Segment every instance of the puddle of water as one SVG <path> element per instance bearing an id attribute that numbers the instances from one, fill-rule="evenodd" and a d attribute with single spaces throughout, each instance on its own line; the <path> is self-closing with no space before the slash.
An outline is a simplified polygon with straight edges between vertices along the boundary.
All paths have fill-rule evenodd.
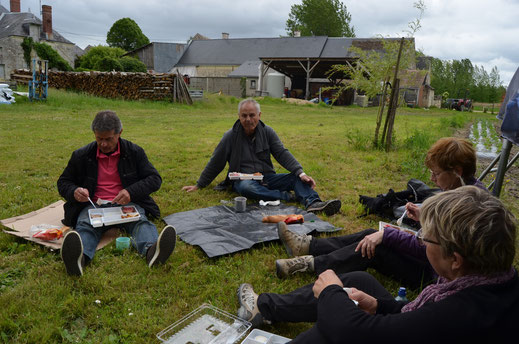
<path id="1" fill-rule="evenodd" d="M 492 136 L 492 134 L 488 126 L 483 127 L 482 122 L 478 120 L 477 124 L 477 128 L 474 128 L 474 123 L 471 127 L 469 137 L 471 141 L 475 143 L 476 147 L 476 154 L 478 158 L 493 158 L 497 157 L 498 153 L 498 148 L 495 142 L 492 141 Z M 476 135 L 473 133 L 476 129 L 480 136 L 476 140 Z M 489 141 L 493 142 L 489 145 Z"/>

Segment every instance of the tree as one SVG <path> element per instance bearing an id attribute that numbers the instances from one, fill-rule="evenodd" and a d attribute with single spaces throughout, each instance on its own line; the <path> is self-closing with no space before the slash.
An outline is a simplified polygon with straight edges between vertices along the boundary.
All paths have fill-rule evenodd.
<path id="1" fill-rule="evenodd" d="M 125 72 L 142 72 L 146 73 L 147 71 L 146 65 L 138 59 L 137 58 L 128 56 L 125 56 L 119 59 L 119 60 Z"/>
<path id="2" fill-rule="evenodd" d="M 319 36 L 342 37 L 355 37 L 354 27 L 350 26 L 351 16 L 346 7 L 340 0 L 302 0 L 301 4 L 292 5 L 286 25 L 286 29 L 289 36 L 294 36 L 294 31 L 300 31 L 302 36 Z"/>
<path id="3" fill-rule="evenodd" d="M 123 18 L 116 21 L 112 26 L 107 34 L 107 42 L 109 46 L 122 48 L 126 51 L 131 51 L 149 43 L 149 39 L 143 34 L 140 28 L 136 22 L 130 18 Z"/>

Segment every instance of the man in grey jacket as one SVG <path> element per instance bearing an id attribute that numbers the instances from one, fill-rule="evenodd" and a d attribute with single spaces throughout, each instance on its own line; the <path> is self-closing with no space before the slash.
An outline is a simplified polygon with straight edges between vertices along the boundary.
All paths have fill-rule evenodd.
<path id="1" fill-rule="evenodd" d="M 250 174 L 258 172 L 263 175 L 263 181 L 251 180 L 235 180 L 231 182 L 233 190 L 243 196 L 254 199 L 269 200 L 297 201 L 304 205 L 308 212 L 323 212 L 329 216 L 339 212 L 341 205 L 340 200 L 322 201 L 314 189 L 316 184 L 313 178 L 305 174 L 301 165 L 290 152 L 286 149 L 273 129 L 260 121 L 261 112 L 259 104 L 251 98 L 240 101 L 238 108 L 239 118 L 230 130 L 225 133 L 195 185 L 184 186 L 183 190 L 190 192 L 203 188 L 210 184 L 225 167 L 228 161 L 230 172 L 238 172 Z M 274 157 L 278 163 L 290 172 L 276 174 L 270 156 Z"/>

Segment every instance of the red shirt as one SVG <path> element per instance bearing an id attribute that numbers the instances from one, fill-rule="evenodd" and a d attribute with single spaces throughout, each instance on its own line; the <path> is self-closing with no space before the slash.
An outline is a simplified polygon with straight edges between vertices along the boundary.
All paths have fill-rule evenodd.
<path id="1" fill-rule="evenodd" d="M 123 189 L 118 170 L 118 164 L 120 156 L 120 143 L 118 143 L 116 151 L 109 155 L 103 153 L 97 148 L 98 173 L 97 185 L 93 201 L 96 202 L 98 198 L 111 201 L 116 197 L 119 192 Z"/>

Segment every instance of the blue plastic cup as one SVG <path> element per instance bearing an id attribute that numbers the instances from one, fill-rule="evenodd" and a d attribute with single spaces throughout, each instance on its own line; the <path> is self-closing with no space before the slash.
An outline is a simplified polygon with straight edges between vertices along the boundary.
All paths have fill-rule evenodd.
<path id="1" fill-rule="evenodd" d="M 118 237 L 116 240 L 116 249 L 121 250 L 121 251 L 129 248 L 130 246 L 130 238 L 128 237 Z"/>

